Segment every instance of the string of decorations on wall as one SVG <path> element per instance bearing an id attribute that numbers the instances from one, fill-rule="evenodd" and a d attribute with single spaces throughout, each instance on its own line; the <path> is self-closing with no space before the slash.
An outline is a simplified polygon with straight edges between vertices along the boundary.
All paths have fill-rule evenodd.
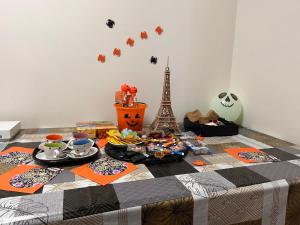
<path id="1" fill-rule="evenodd" d="M 134 47 L 135 43 L 135 39 L 131 37 L 128 37 L 126 41 L 126 45 L 127 45 L 130 47 Z M 122 53 L 122 50 L 119 48 L 114 48 L 112 54 L 113 56 L 117 57 L 121 57 Z M 111 29 L 113 29 L 116 23 L 112 19 L 108 19 L 106 23 L 107 27 Z M 140 39 L 143 40 L 147 40 L 148 38 L 148 32 L 146 31 L 141 31 L 140 34 Z M 102 53 L 98 55 L 98 61 L 102 63 L 105 63 L 106 61 L 106 55 Z M 161 35 L 164 31 L 162 27 L 159 25 L 155 28 L 154 32 L 158 35 Z M 154 56 L 151 56 L 150 61 L 151 64 L 157 64 L 158 58 Z"/>

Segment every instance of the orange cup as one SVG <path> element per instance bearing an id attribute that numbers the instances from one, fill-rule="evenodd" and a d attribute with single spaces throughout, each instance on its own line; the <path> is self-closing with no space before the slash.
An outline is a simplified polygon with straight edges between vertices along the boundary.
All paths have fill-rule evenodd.
<path id="1" fill-rule="evenodd" d="M 51 134 L 49 135 L 48 135 L 45 137 L 48 143 L 49 142 L 62 142 L 64 137 L 61 135 L 55 134 Z"/>
<path id="2" fill-rule="evenodd" d="M 124 107 L 120 104 L 114 104 L 115 107 L 117 112 L 118 122 L 118 127 L 120 131 L 121 131 L 126 128 L 136 131 L 141 131 L 143 127 L 144 119 L 144 115 L 147 104 L 143 103 L 136 103 L 136 105 L 132 107 Z"/>

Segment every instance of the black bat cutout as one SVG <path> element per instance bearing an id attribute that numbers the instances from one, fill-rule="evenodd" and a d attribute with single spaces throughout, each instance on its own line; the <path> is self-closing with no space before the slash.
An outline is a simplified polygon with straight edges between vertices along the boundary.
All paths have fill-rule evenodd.
<path id="1" fill-rule="evenodd" d="M 107 26 L 112 29 L 114 27 L 115 23 L 113 20 L 109 19 L 108 19 L 106 23 Z"/>
<path id="2" fill-rule="evenodd" d="M 158 61 L 157 57 L 152 56 L 150 60 L 151 63 L 153 64 L 157 64 L 157 59 Z"/>

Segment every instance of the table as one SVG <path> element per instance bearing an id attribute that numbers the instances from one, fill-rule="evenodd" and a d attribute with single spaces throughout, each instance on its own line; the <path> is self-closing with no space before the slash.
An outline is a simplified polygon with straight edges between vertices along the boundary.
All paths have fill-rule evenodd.
<path id="1" fill-rule="evenodd" d="M 10 192 L 0 191 L 0 224 L 48 224 L 127 225 L 187 225 L 191 224 L 198 225 L 228 225 L 289 224 L 293 225 L 300 224 L 300 147 L 264 134 L 241 128 L 239 135 L 228 137 L 219 137 L 205 138 L 204 142 L 216 152 L 211 156 L 195 156 L 190 154 L 181 162 L 150 166 L 138 165 L 138 169 L 133 172 L 106 186 L 101 186 L 91 181 L 75 175 L 66 168 L 63 173 L 57 176 L 36 193 L 31 195 Z M 2 143 L 0 147 L 8 148 L 12 146 L 36 147 L 47 133 L 62 133 L 67 139 L 71 137 L 72 128 L 65 128 L 61 129 L 50 129 L 24 130 L 10 143 Z M 225 153 L 224 149 L 229 147 L 254 147 L 277 157 L 282 162 L 247 164 L 242 162 Z M 208 165 L 200 167 L 194 167 L 191 162 L 197 159 L 206 161 Z M 0 174 L 5 172 L 6 168 L 1 164 Z"/>

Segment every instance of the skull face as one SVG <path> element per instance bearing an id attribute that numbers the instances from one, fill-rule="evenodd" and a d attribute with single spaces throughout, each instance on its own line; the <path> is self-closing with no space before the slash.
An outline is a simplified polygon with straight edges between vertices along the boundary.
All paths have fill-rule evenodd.
<path id="1" fill-rule="evenodd" d="M 229 107 L 229 108 L 234 106 L 235 102 L 239 101 L 238 100 L 238 98 L 235 94 L 231 93 L 228 93 L 224 92 L 218 95 L 218 96 L 221 101 L 221 104 L 225 107 Z"/>
<path id="2" fill-rule="evenodd" d="M 228 92 L 223 92 L 221 93 L 215 97 L 211 103 L 211 109 L 215 111 L 219 116 L 229 121 L 236 121 L 239 117 L 241 113 L 242 109 L 242 107 L 239 99 L 235 94 Z"/>

